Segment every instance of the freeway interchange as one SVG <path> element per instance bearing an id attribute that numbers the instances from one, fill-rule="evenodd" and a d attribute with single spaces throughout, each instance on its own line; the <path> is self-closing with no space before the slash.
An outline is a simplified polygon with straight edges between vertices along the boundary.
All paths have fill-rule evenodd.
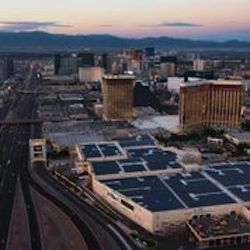
<path id="1" fill-rule="evenodd" d="M 102 215 L 102 213 L 90 205 L 89 203 L 70 192 L 62 185 L 54 180 L 46 170 L 45 166 L 38 165 L 31 170 L 29 166 L 29 139 L 34 138 L 40 138 L 42 134 L 41 122 L 35 122 L 37 119 L 37 113 L 36 94 L 29 94 L 15 93 L 15 97 L 6 115 L 6 120 L 2 120 L 0 126 L 0 216 L 1 220 L 0 227 L 0 249 L 36 250 L 63 249 L 80 249 L 101 250 L 138 249 L 134 242 L 118 227 L 114 221 Z M 32 69 L 23 86 L 24 90 L 35 89 L 38 83 L 36 76 L 36 70 Z M 21 120 L 25 122 L 15 122 Z"/>

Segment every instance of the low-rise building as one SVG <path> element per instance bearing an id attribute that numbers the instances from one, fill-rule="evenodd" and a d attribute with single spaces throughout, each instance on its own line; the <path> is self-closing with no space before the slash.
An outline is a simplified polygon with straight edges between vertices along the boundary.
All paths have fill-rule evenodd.
<path id="1" fill-rule="evenodd" d="M 229 140 L 229 141 L 238 146 L 238 145 L 243 144 L 249 146 L 250 146 L 250 132 L 247 131 L 233 130 L 231 131 L 224 136 Z"/>

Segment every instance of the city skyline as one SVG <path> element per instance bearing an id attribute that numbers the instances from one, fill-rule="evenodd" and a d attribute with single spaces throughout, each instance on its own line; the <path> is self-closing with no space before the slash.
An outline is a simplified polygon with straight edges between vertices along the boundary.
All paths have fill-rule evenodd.
<path id="1" fill-rule="evenodd" d="M 250 36 L 248 27 L 250 20 L 248 13 L 250 9 L 250 2 L 246 0 L 221 0 L 219 5 L 215 0 L 208 1 L 188 0 L 190 1 L 179 0 L 175 1 L 171 0 L 167 2 L 164 0 L 148 0 L 135 2 L 131 0 L 124 2 L 119 2 L 112 0 L 106 1 L 104 6 L 102 1 L 98 0 L 94 0 L 88 3 L 84 3 L 79 0 L 75 0 L 69 1 L 65 0 L 52 2 L 47 0 L 39 1 L 23 0 L 22 2 L 15 0 L 11 0 L 1 4 L 1 10 L 0 31 L 27 31 L 40 30 L 55 33 L 78 34 L 109 34 L 126 37 L 167 36 L 200 39 L 220 40 L 237 39 L 250 41 Z"/>

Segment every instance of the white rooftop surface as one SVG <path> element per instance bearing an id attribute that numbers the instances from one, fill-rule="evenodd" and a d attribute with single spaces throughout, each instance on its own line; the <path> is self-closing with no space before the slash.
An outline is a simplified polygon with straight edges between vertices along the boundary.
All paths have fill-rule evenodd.
<path id="1" fill-rule="evenodd" d="M 48 76 L 44 77 L 44 80 L 51 80 L 55 81 L 55 80 L 59 81 L 63 81 L 74 80 L 74 77 L 65 75 L 62 76 L 58 75 L 51 75 L 53 76 Z"/>
<path id="2" fill-rule="evenodd" d="M 177 115 L 168 115 L 164 116 L 158 115 L 156 116 L 145 116 L 145 118 L 139 118 L 133 121 L 132 124 L 137 128 L 141 130 L 147 130 L 164 129 L 173 132 L 178 132 L 179 128 L 179 116 Z"/>
<path id="3" fill-rule="evenodd" d="M 43 125 L 43 133 L 44 137 L 49 139 L 54 140 L 63 145 L 68 146 L 73 146 L 77 144 L 81 144 L 83 142 L 87 143 L 95 141 L 98 142 L 107 140 L 106 136 L 112 133 L 112 136 L 116 136 L 114 131 L 120 130 L 119 124 L 99 121 L 93 121 L 69 121 L 56 123 L 46 122 Z"/>
<path id="4" fill-rule="evenodd" d="M 94 141 L 99 142 L 103 141 L 104 139 L 105 138 L 101 135 L 95 133 L 91 133 L 88 131 L 86 132 L 76 132 L 54 133 L 46 134 L 46 138 L 47 137 L 52 140 L 53 140 L 62 145 L 70 147 L 83 142 L 90 143 Z"/>
<path id="5" fill-rule="evenodd" d="M 83 101 L 84 99 L 82 95 L 82 94 L 71 93 L 68 93 L 64 94 L 60 94 L 59 96 L 61 100 L 65 101 L 70 100 L 75 101 L 73 100 L 78 101 Z"/>
<path id="6" fill-rule="evenodd" d="M 250 141 L 250 132 L 246 131 L 239 131 L 233 130 L 229 132 L 228 135 L 234 137 L 240 141 L 238 142 L 245 143 L 249 143 Z"/>
<path id="7" fill-rule="evenodd" d="M 182 85 L 184 82 L 184 77 L 169 77 L 168 80 L 168 87 L 169 91 L 172 91 L 178 93 L 180 92 L 181 83 Z M 198 78 L 194 78 L 190 77 L 189 80 L 189 82 L 198 82 L 202 79 Z"/>
<path id="8" fill-rule="evenodd" d="M 181 83 L 181 87 L 189 87 L 202 85 L 207 84 L 216 85 L 233 86 L 238 86 L 243 85 L 243 82 L 238 80 L 224 80 L 221 79 L 217 80 L 206 80 L 194 81 L 190 81 Z"/>
<path id="9" fill-rule="evenodd" d="M 130 79 L 128 80 L 133 79 L 131 80 L 135 79 L 135 76 L 126 74 L 127 75 L 104 75 L 103 78 L 109 80 L 114 80 L 119 79 L 117 80 L 124 79 Z"/>

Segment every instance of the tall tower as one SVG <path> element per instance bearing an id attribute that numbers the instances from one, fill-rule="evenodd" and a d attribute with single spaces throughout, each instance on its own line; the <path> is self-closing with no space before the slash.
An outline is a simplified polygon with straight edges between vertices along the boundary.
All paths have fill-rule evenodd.
<path id="1" fill-rule="evenodd" d="M 242 118 L 242 114 L 244 103 L 245 91 L 241 81 L 216 80 L 218 81 L 204 81 L 192 83 L 188 82 L 182 85 L 180 91 L 180 125 L 183 130 L 193 130 L 199 127 L 218 127 L 230 129 L 233 128 L 238 128 L 241 126 Z"/>
<path id="2" fill-rule="evenodd" d="M 133 115 L 133 111 L 134 87 L 134 76 L 124 75 L 106 75 L 103 77 L 102 88 L 104 100 L 104 119 L 111 120 L 127 120 L 132 119 Z"/>

